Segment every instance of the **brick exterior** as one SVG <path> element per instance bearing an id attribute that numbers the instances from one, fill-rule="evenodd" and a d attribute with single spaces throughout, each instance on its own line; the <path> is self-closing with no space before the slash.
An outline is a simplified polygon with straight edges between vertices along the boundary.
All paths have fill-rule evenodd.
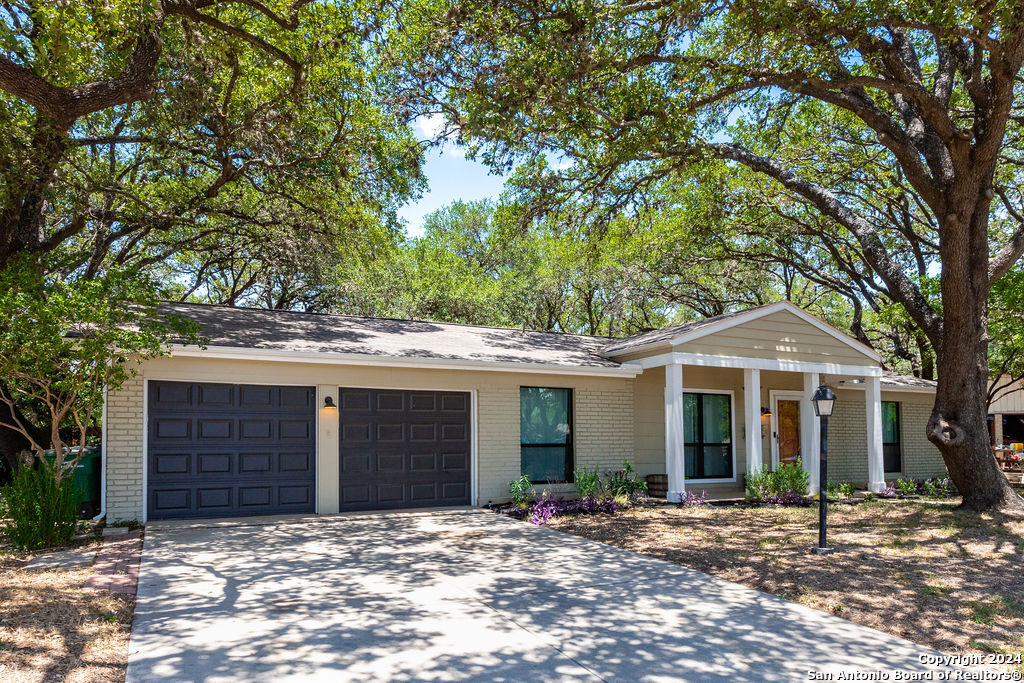
<path id="1" fill-rule="evenodd" d="M 143 421 L 143 408 L 144 394 L 142 377 L 136 377 L 126 382 L 117 392 L 110 392 L 107 397 L 105 454 L 107 479 L 106 484 L 106 512 L 108 522 L 142 520 L 142 489 L 143 471 L 142 462 L 144 426 Z"/>
<path id="2" fill-rule="evenodd" d="M 863 393 L 846 391 L 840 393 L 835 413 L 829 422 L 829 479 L 838 482 L 852 482 L 862 486 L 867 482 L 867 453 L 866 412 Z M 911 478 L 925 478 L 946 475 L 946 470 L 940 451 L 925 437 L 925 430 L 931 411 L 931 395 L 899 394 L 883 392 L 882 401 L 897 401 L 900 405 L 902 471 L 897 473 L 885 472 L 886 482 L 900 477 Z"/>
<path id="3" fill-rule="evenodd" d="M 520 476 L 520 386 L 568 387 L 574 390 L 574 447 L 576 466 L 587 468 L 597 466 L 601 472 L 620 468 L 623 460 L 634 462 L 633 380 L 622 378 L 603 378 L 497 372 L 462 372 L 313 366 L 309 364 L 292 365 L 259 363 L 239 361 L 205 361 L 218 371 L 208 371 L 194 362 L 177 365 L 174 359 L 162 358 L 149 362 L 159 368 L 151 374 L 160 378 L 234 382 L 240 381 L 292 384 L 331 384 L 335 386 L 371 386 L 405 388 L 447 388 L 477 391 L 478 503 L 508 501 L 508 482 Z M 140 376 L 107 397 L 107 521 L 143 519 L 143 381 Z M 574 484 L 537 486 L 561 495 L 575 492 Z M 320 454 L 319 461 L 337 456 L 337 452 Z"/>

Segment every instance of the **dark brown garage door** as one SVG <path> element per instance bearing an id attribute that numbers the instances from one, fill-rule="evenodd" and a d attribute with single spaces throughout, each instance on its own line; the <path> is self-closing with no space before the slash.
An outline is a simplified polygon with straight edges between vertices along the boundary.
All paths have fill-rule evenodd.
<path id="1" fill-rule="evenodd" d="M 315 388 L 309 387 L 270 386 L 150 381 L 148 404 L 148 519 L 168 519 L 315 512 Z"/>
<path id="2" fill-rule="evenodd" d="M 379 389 L 340 388 L 340 507 L 342 511 L 470 504 L 470 397 L 469 393 L 383 390 Z"/>

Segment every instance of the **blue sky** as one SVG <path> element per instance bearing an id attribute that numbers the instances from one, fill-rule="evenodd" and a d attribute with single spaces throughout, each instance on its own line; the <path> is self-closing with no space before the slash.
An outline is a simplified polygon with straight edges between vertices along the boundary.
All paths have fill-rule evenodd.
<path id="1" fill-rule="evenodd" d="M 421 199 L 405 206 L 399 211 L 399 215 L 407 222 L 407 235 L 418 236 L 422 234 L 422 221 L 425 216 L 433 211 L 457 200 L 467 201 L 488 198 L 497 198 L 502 190 L 503 179 L 499 176 L 492 175 L 484 164 L 464 159 L 463 150 L 453 146 L 440 150 L 431 150 L 428 154 L 425 169 L 425 174 L 429 184 Z"/>
<path id="2" fill-rule="evenodd" d="M 457 200 L 467 201 L 498 197 L 502 191 L 503 178 L 490 173 L 489 169 L 481 163 L 467 160 L 463 149 L 449 143 L 439 149 L 435 148 L 427 152 L 424 172 L 428 182 L 428 187 L 421 198 L 403 207 L 398 213 L 406 222 L 407 235 L 421 236 L 423 219 L 426 215 Z M 413 126 L 419 137 L 425 140 L 433 138 L 440 130 L 444 120 L 437 115 L 418 119 Z"/>

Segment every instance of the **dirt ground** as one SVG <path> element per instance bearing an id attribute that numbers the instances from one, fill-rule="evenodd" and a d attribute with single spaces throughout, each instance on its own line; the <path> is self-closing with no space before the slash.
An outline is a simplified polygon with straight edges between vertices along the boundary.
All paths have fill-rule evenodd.
<path id="1" fill-rule="evenodd" d="M 808 549 L 817 542 L 817 508 L 660 507 L 634 509 L 610 515 L 589 515 L 550 521 L 553 528 L 666 560 L 747 585 L 949 653 L 976 652 L 1024 655 L 1024 518 L 956 510 L 952 504 L 874 501 L 857 505 L 832 505 L 829 509 L 829 544 L 839 551 L 829 556 L 812 555 Z"/>
<path id="2" fill-rule="evenodd" d="M 48 681 L 124 681 L 134 597 L 83 591 L 81 587 L 89 572 L 89 568 L 69 571 L 27 571 L 22 569 L 30 556 L 16 555 L 0 547 L 0 680 L 9 683 Z"/>

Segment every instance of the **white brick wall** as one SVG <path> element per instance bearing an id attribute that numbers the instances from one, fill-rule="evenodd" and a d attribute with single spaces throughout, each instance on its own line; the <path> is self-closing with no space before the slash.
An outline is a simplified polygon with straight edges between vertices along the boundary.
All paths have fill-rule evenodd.
<path id="1" fill-rule="evenodd" d="M 107 478 L 106 487 L 107 522 L 135 520 L 142 520 L 142 493 L 143 433 L 143 382 L 140 376 L 129 380 L 117 392 L 109 392 L 107 398 L 107 416 L 105 453 Z"/>
<path id="2" fill-rule="evenodd" d="M 838 482 L 852 482 L 863 486 L 867 480 L 867 454 L 866 415 L 863 392 L 840 392 L 834 416 L 829 420 L 829 479 Z M 883 401 L 896 401 L 900 403 L 902 469 L 901 473 L 886 473 L 887 482 L 899 477 L 914 478 L 924 478 L 946 475 L 946 470 L 940 451 L 926 439 L 925 430 L 931 411 L 931 397 L 926 395 L 886 393 L 882 397 Z"/>
<path id="3" fill-rule="evenodd" d="M 623 460 L 634 462 L 633 387 L 632 379 L 540 375 L 500 372 L 464 372 L 229 361 L 160 358 L 147 362 L 146 369 L 161 379 L 200 380 L 214 382 L 235 382 L 242 381 L 291 384 L 477 390 L 478 424 L 478 500 L 481 505 L 508 500 L 508 482 L 520 477 L 520 419 L 519 390 L 522 385 L 573 388 L 575 425 L 574 448 L 577 466 L 591 468 L 596 464 L 601 472 L 620 468 Z M 107 397 L 107 521 L 143 519 L 142 460 L 145 426 L 143 422 L 143 381 L 140 376 Z M 542 486 L 562 495 L 576 491 L 572 484 Z M 322 457 L 338 457 L 335 452 Z"/>

